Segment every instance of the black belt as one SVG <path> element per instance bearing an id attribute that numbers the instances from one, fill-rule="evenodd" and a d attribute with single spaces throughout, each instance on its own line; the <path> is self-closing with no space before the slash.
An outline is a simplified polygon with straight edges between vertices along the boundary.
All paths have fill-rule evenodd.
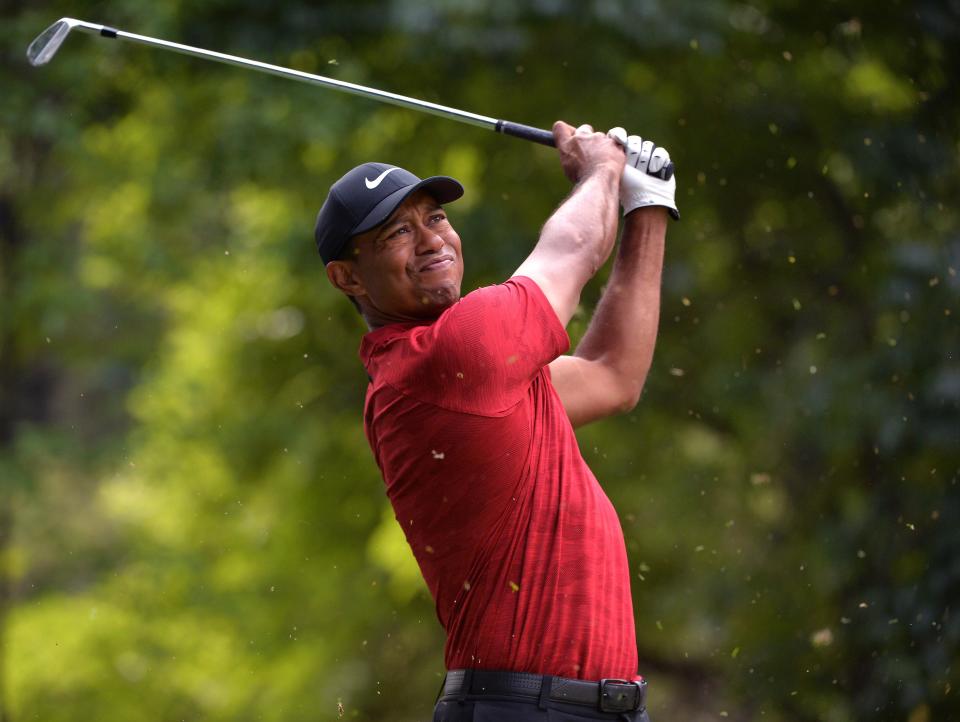
<path id="1" fill-rule="evenodd" d="M 440 700 L 463 699 L 469 696 L 508 696 L 525 698 L 538 701 L 548 700 L 589 706 L 607 712 L 644 711 L 647 685 L 645 679 L 636 682 L 618 679 L 603 679 L 598 682 L 514 672 L 481 670 L 452 670 L 447 672 Z"/>

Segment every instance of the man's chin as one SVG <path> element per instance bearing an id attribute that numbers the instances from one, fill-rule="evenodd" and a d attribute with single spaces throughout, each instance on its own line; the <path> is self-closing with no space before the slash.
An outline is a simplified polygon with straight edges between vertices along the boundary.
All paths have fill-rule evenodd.
<path id="1" fill-rule="evenodd" d="M 460 298 L 460 290 L 459 286 L 451 285 L 425 291 L 421 297 L 421 301 L 424 307 L 433 310 L 442 311 L 456 303 Z"/>

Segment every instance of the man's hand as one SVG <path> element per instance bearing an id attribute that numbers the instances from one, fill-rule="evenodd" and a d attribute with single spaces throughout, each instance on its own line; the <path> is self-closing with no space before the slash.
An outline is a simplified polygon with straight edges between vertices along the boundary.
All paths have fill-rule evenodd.
<path id="1" fill-rule="evenodd" d="M 659 206 L 666 207 L 674 219 L 680 219 L 675 200 L 676 181 L 674 176 L 665 181 L 649 174 L 658 171 L 670 161 L 669 153 L 663 147 L 657 147 L 651 140 L 643 141 L 640 136 L 632 135 L 628 136 L 623 128 L 617 127 L 610 130 L 607 135 L 626 149 L 626 161 L 620 185 L 620 201 L 625 215 L 638 208 L 648 206 Z"/>
<path id="2" fill-rule="evenodd" d="M 616 178 L 622 174 L 626 159 L 624 148 L 610 137 L 594 131 L 590 125 L 582 125 L 575 129 L 570 125 L 562 121 L 557 121 L 552 127 L 562 166 L 567 177 L 575 183 L 603 169 L 610 169 Z"/>

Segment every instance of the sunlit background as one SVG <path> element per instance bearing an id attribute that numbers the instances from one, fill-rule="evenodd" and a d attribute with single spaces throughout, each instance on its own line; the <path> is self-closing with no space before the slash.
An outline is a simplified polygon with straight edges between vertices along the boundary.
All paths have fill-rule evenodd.
<path id="1" fill-rule="evenodd" d="M 960 161 L 960 4 L 955 0 L 882 2 L 539 0 L 348 2 L 177 1 L 49 2 L 3 3 L 0 184 L 0 721 L 428 720 L 443 673 L 443 636 L 430 598 L 391 511 L 360 425 L 366 378 L 356 354 L 364 326 L 350 304 L 328 287 L 312 239 L 313 220 L 331 182 L 359 161 L 378 160 L 462 179 L 468 194 L 447 209 L 464 242 L 468 288 L 503 280 L 518 266 L 568 187 L 552 150 L 423 114 L 174 54 L 76 33 L 43 69 L 27 66 L 25 46 L 62 15 L 331 76 L 542 128 L 556 120 L 626 128 L 668 147 L 678 168 L 679 222 L 669 229 L 659 346 L 643 399 L 634 413 L 580 431 L 581 449 L 619 511 L 630 558 L 640 660 L 654 721 L 960 720 L 960 330 Z M 577 339 L 602 288 L 604 271 L 588 289 L 570 334 Z"/>

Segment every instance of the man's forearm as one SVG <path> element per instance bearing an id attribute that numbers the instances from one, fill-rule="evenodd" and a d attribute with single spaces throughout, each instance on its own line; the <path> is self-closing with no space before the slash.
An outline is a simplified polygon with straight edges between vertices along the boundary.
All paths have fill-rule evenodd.
<path id="1" fill-rule="evenodd" d="M 575 355 L 589 360 L 601 362 L 615 371 L 634 396 L 638 397 L 652 362 L 660 311 L 660 294 L 667 216 L 666 209 L 659 207 L 648 207 L 633 211 L 626 218 L 622 237 L 608 283 L 585 335 L 575 351 Z"/>
<path id="2" fill-rule="evenodd" d="M 546 222 L 541 232 L 537 250 L 549 251 L 558 261 L 567 261 L 557 270 L 561 273 L 582 275 L 585 284 L 607 260 L 613 248 L 617 227 L 617 192 L 620 178 L 613 169 L 603 168 L 580 181 L 571 193 Z"/>
<path id="3" fill-rule="evenodd" d="M 528 276 L 536 280 L 547 297 L 562 324 L 566 325 L 576 309 L 582 288 L 606 261 L 613 249 L 617 226 L 617 197 L 620 169 L 606 166 L 580 180 L 571 194 L 552 215 L 543 227 L 537 245 L 515 274 Z"/>

